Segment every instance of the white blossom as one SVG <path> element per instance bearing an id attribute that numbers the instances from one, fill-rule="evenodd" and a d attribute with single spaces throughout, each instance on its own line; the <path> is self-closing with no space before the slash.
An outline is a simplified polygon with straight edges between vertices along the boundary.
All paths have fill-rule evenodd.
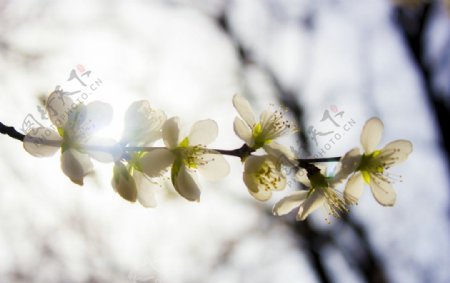
<path id="1" fill-rule="evenodd" d="M 84 177 L 91 172 L 93 167 L 90 157 L 102 162 L 111 162 L 118 159 L 122 153 L 121 149 L 112 139 L 102 139 L 94 137 L 94 133 L 107 125 L 111 121 L 112 115 L 112 109 L 110 105 L 99 101 L 95 101 L 86 105 L 74 103 L 61 89 L 57 89 L 47 98 L 46 109 L 49 117 L 54 127 L 50 128 L 42 127 L 30 130 L 26 135 L 23 142 L 24 149 L 34 156 L 41 157 L 52 156 L 61 148 L 61 163 L 62 171 L 76 184 L 82 185 Z"/>
<path id="2" fill-rule="evenodd" d="M 342 181 L 338 175 L 332 176 L 325 176 L 324 174 L 325 168 L 321 168 L 321 170 L 314 173 L 309 177 L 305 169 L 300 169 L 295 176 L 296 180 L 300 182 L 308 188 L 305 190 L 297 191 L 292 193 L 288 196 L 281 199 L 273 208 L 273 214 L 279 216 L 284 215 L 296 208 L 298 208 L 296 219 L 299 221 L 305 220 L 310 214 L 321 207 L 325 207 L 329 215 L 336 217 L 348 212 L 345 196 L 335 188 Z"/>
<path id="3" fill-rule="evenodd" d="M 412 142 L 405 140 L 396 140 L 389 143 L 380 150 L 376 149 L 381 139 L 384 126 L 380 119 L 375 117 L 368 120 L 364 126 L 361 135 L 361 143 L 364 150 L 362 155 L 359 149 L 352 149 L 341 161 L 343 165 L 349 168 L 354 168 L 355 173 L 348 181 L 344 193 L 356 202 L 360 197 L 362 193 L 364 182 L 370 186 L 373 195 L 377 202 L 384 206 L 391 206 L 395 204 L 396 198 L 396 194 L 392 186 L 393 182 L 401 178 L 386 171 L 395 165 L 405 161 L 413 149 Z"/>
<path id="4" fill-rule="evenodd" d="M 180 133 L 179 118 L 174 117 L 167 120 L 162 127 L 162 136 L 166 148 L 160 148 L 150 151 L 141 158 L 140 163 L 142 167 L 142 171 L 149 177 L 161 177 L 164 171 L 171 167 L 171 180 L 177 192 L 185 198 L 191 201 L 199 201 L 200 197 L 200 191 L 197 178 L 195 172 L 198 171 L 205 179 L 213 181 L 223 178 L 228 174 L 230 169 L 228 163 L 221 154 L 211 151 L 205 147 L 216 139 L 218 132 L 217 122 L 210 120 L 202 120 L 195 123 L 191 129 L 189 135 L 182 137 Z"/>

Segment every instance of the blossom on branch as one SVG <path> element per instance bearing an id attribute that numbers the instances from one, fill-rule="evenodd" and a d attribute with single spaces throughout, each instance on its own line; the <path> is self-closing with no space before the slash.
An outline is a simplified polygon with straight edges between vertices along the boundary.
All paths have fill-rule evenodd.
<path id="1" fill-rule="evenodd" d="M 295 176 L 295 179 L 307 187 L 307 190 L 297 191 L 284 198 L 277 202 L 273 208 L 273 214 L 279 216 L 284 215 L 296 208 L 298 208 L 298 212 L 296 218 L 299 221 L 305 220 L 310 214 L 321 207 L 325 207 L 329 215 L 333 216 L 337 218 L 349 211 L 346 198 L 341 192 L 336 189 L 337 185 L 343 181 L 339 174 L 332 176 L 326 176 L 325 173 L 326 168 L 322 168 L 313 173 L 307 173 L 305 169 L 300 169 Z"/>
<path id="2" fill-rule="evenodd" d="M 63 172 L 75 183 L 82 186 L 84 177 L 92 171 L 93 166 L 90 159 L 91 157 L 101 162 L 111 162 L 120 158 L 122 153 L 121 149 L 113 139 L 102 139 L 94 137 L 94 133 L 109 124 L 112 118 L 112 109 L 110 105 L 99 101 L 92 102 L 87 105 L 74 103 L 70 98 L 65 95 L 62 90 L 58 89 L 51 93 L 47 100 L 46 107 L 49 117 L 56 129 L 41 127 L 35 129 L 31 129 L 25 136 L 23 143 L 25 150 L 34 156 L 41 157 L 52 156 L 61 148 L 61 167 Z M 89 145 L 102 145 L 101 147 Z"/>
<path id="3" fill-rule="evenodd" d="M 142 167 L 140 162 L 141 158 L 147 154 L 145 151 L 129 152 L 125 161 L 128 165 L 125 165 L 121 162 L 116 162 L 113 171 L 112 186 L 119 194 L 123 198 L 131 202 L 139 201 L 140 204 L 145 207 L 156 207 L 157 203 L 156 200 L 155 191 L 159 186 L 156 181 L 143 174 Z M 162 126 L 166 119 L 165 113 L 161 110 L 152 107 L 148 101 L 142 100 L 131 104 L 127 110 L 125 116 L 125 126 L 120 143 L 124 146 L 150 146 L 162 137 Z"/>
<path id="4" fill-rule="evenodd" d="M 240 117 L 236 117 L 234 121 L 234 130 L 237 136 L 241 139 L 251 148 L 255 150 L 261 148 L 263 148 L 267 153 L 279 157 L 284 155 L 289 159 L 294 157 L 291 151 L 283 146 L 275 142 L 274 140 L 287 134 L 295 132 L 298 129 L 288 120 L 284 116 L 285 111 L 277 109 L 278 110 L 266 110 L 261 113 L 259 121 L 257 120 L 253 110 L 248 101 L 243 97 L 239 95 L 235 95 L 233 98 L 233 105 L 238 112 Z"/>
<path id="5" fill-rule="evenodd" d="M 384 206 L 394 206 L 396 199 L 396 194 L 391 184 L 400 178 L 387 172 L 391 167 L 400 163 L 407 159 L 413 148 L 412 143 L 407 140 L 396 140 L 389 143 L 380 150 L 375 150 L 381 139 L 384 126 L 380 119 L 375 117 L 368 120 L 364 126 L 361 135 L 361 143 L 364 150 L 363 155 L 358 148 L 353 149 L 347 153 L 341 161 L 344 166 L 355 168 L 355 173 L 349 180 L 343 193 L 351 199 L 358 200 L 362 194 L 364 182 L 370 186 L 372 194 L 378 203 Z"/>
<path id="6" fill-rule="evenodd" d="M 278 161 L 278 159 L 270 155 L 266 155 L 262 156 L 251 156 L 247 158 L 243 175 L 243 180 L 247 187 L 250 194 L 256 199 L 262 201 L 266 201 L 270 199 L 272 195 L 272 191 L 279 191 L 284 189 L 286 185 L 286 178 L 281 171 L 281 165 Z"/>
<path id="7" fill-rule="evenodd" d="M 162 127 L 162 136 L 166 148 L 157 148 L 152 150 L 143 156 L 140 162 L 143 172 L 150 177 L 160 177 L 169 168 L 171 168 L 171 177 L 172 183 L 179 194 L 188 200 L 193 201 L 199 201 L 200 197 L 200 191 L 196 174 L 194 173 L 197 171 L 208 180 L 213 181 L 218 180 L 228 175 L 230 169 L 228 164 L 222 155 L 205 147 L 216 139 L 218 132 L 218 127 L 216 122 L 209 119 L 196 122 L 192 127 L 189 134 L 185 137 L 180 134 L 179 117 L 174 117 L 167 120 Z"/>

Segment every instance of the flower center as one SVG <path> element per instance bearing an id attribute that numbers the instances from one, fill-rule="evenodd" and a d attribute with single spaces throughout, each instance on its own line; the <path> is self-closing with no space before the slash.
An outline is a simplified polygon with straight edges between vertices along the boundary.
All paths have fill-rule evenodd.
<path id="1" fill-rule="evenodd" d="M 361 162 L 358 168 L 361 172 L 366 183 L 370 184 L 372 178 L 376 178 L 381 180 L 385 182 L 392 183 L 396 181 L 401 181 L 401 176 L 397 176 L 386 172 L 390 167 L 398 161 L 398 157 L 392 155 L 399 151 L 399 149 L 392 149 L 383 151 L 377 150 L 372 153 L 368 155 L 364 154 L 362 157 Z"/>
<path id="2" fill-rule="evenodd" d="M 205 156 L 207 152 L 205 148 L 199 145 L 193 146 L 189 146 L 189 140 L 187 136 L 183 141 L 181 141 L 178 147 L 174 151 L 174 152 L 178 159 L 183 160 L 185 164 L 188 168 L 196 169 L 200 166 L 204 166 L 209 162 L 213 160 Z"/>
<path id="3" fill-rule="evenodd" d="M 255 141 L 255 148 L 259 148 L 269 143 L 274 139 L 279 137 L 285 134 L 290 131 L 295 131 L 293 125 L 285 118 L 282 110 L 276 110 L 273 112 L 266 112 L 261 115 L 261 121 L 254 126 L 252 130 L 252 134 Z"/>
<path id="4" fill-rule="evenodd" d="M 281 182 L 282 182 L 282 178 L 279 172 L 276 168 L 275 165 L 270 162 L 264 162 L 262 165 L 255 174 L 255 178 L 256 178 L 258 184 L 262 186 L 266 191 L 278 188 Z"/>

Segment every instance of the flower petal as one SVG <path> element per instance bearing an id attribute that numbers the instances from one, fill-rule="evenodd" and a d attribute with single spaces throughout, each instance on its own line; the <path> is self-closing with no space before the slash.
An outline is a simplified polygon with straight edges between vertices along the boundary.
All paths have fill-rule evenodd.
<path id="1" fill-rule="evenodd" d="M 207 120 L 202 120 L 195 123 L 191 128 L 190 133 L 188 137 L 190 146 L 199 145 L 207 145 L 213 142 L 217 138 L 218 132 L 218 126 L 215 121 L 210 119 L 205 119 Z"/>
<path id="2" fill-rule="evenodd" d="M 133 176 L 135 180 L 137 188 L 137 198 L 140 204 L 145 207 L 148 208 L 152 207 L 153 208 L 157 206 L 157 203 L 155 191 L 157 187 L 157 185 L 149 181 L 147 177 L 143 174 L 138 171 L 134 171 Z"/>
<path id="3" fill-rule="evenodd" d="M 151 145 L 154 142 L 162 137 L 161 130 L 162 126 L 167 119 L 165 113 L 160 110 L 152 108 L 149 102 L 144 100 L 134 102 L 130 105 L 125 115 L 125 128 L 122 137 L 122 142 L 125 144 L 129 144 L 137 146 Z"/>
<path id="4" fill-rule="evenodd" d="M 270 155 L 277 159 L 278 163 L 281 164 L 288 166 L 294 166 L 297 164 L 296 159 L 295 161 L 296 157 L 292 150 L 282 145 L 275 142 L 270 142 L 272 143 L 266 144 L 263 146 L 264 150 Z"/>
<path id="5" fill-rule="evenodd" d="M 373 117 L 366 122 L 363 128 L 361 135 L 361 143 L 363 147 L 366 154 L 368 154 L 372 153 L 380 142 L 382 135 L 384 127 L 384 126 L 381 120 L 375 117 Z"/>
<path id="6" fill-rule="evenodd" d="M 390 183 L 387 182 L 379 178 L 377 178 L 373 175 L 371 175 L 371 181 L 370 183 L 371 191 L 373 195 L 377 202 L 383 206 L 392 206 L 395 204 L 396 198 L 396 193 Z"/>
<path id="7" fill-rule="evenodd" d="M 114 162 L 118 160 L 123 156 L 124 150 L 123 146 L 118 143 L 114 140 L 109 138 L 103 138 L 95 137 L 90 139 L 88 145 L 83 146 L 82 149 L 86 151 L 92 158 L 100 162 L 107 163 Z M 110 149 L 107 152 L 106 149 Z"/>
<path id="8" fill-rule="evenodd" d="M 296 180 L 301 183 L 308 188 L 312 186 L 311 185 L 310 181 L 307 175 L 307 171 L 303 168 L 300 168 L 296 173 L 294 177 L 295 179 Z"/>
<path id="9" fill-rule="evenodd" d="M 387 144 L 381 151 L 379 158 L 386 161 L 390 161 L 394 163 L 392 164 L 397 164 L 402 162 L 407 159 L 407 158 L 412 151 L 413 150 L 413 146 L 411 142 L 407 140 L 396 140 Z"/>
<path id="10" fill-rule="evenodd" d="M 344 190 L 344 198 L 347 204 L 350 205 L 357 204 L 362 194 L 364 186 L 364 180 L 361 174 L 362 173 L 357 172 L 359 173 L 354 174 L 348 181 Z"/>
<path id="11" fill-rule="evenodd" d="M 180 129 L 179 126 L 179 118 L 177 117 L 173 117 L 169 119 L 163 124 L 162 131 L 162 135 L 164 143 L 169 149 L 172 149 L 177 147 L 180 141 L 179 140 Z"/>
<path id="12" fill-rule="evenodd" d="M 326 200 L 324 196 L 316 189 L 300 206 L 296 219 L 299 221 L 301 221 L 305 220 L 308 216 L 310 214 L 322 206 Z"/>
<path id="13" fill-rule="evenodd" d="M 78 122 L 74 126 L 74 130 L 80 132 L 76 136 L 90 137 L 96 132 L 102 129 L 110 123 L 112 119 L 113 111 L 112 107 L 108 104 L 103 102 L 98 101 L 94 101 L 83 107 L 81 107 Z"/>
<path id="14" fill-rule="evenodd" d="M 178 174 L 174 183 L 174 187 L 179 194 L 185 198 L 190 201 L 200 201 L 200 190 L 196 180 L 192 172 L 183 165 L 182 164 L 180 168 Z"/>
<path id="15" fill-rule="evenodd" d="M 113 177 L 111 183 L 113 187 L 120 196 L 126 200 L 131 202 L 135 202 L 137 198 L 137 191 L 136 184 L 134 178 L 130 174 L 126 167 L 122 163 L 116 162 L 113 168 Z"/>
<path id="16" fill-rule="evenodd" d="M 256 199 L 260 201 L 266 201 L 270 199 L 272 195 L 272 191 L 268 189 L 263 187 L 259 187 L 257 191 L 253 191 L 253 189 L 250 189 L 249 185 L 254 185 L 247 182 L 249 182 L 248 175 L 244 175 L 244 181 L 248 188 L 249 193 Z"/>
<path id="17" fill-rule="evenodd" d="M 206 163 L 198 166 L 198 170 L 201 175 L 206 179 L 210 181 L 216 181 L 221 179 L 228 175 L 230 171 L 230 167 L 228 163 L 224 157 L 220 154 L 203 154 L 202 158 Z"/>
<path id="18" fill-rule="evenodd" d="M 304 202 L 307 197 L 308 193 L 308 191 L 297 191 L 288 196 L 283 198 L 275 204 L 272 210 L 273 214 L 277 216 L 279 216 L 287 214 L 297 207 L 298 207 Z"/>
<path id="19" fill-rule="evenodd" d="M 67 176 L 75 183 L 79 185 L 83 185 L 83 179 L 88 173 L 92 172 L 93 166 L 92 162 L 90 160 L 89 155 L 81 153 L 79 151 L 72 149 L 68 149 L 62 153 L 61 158 L 61 164 L 62 170 L 65 174 Z"/>
<path id="20" fill-rule="evenodd" d="M 256 124 L 256 120 L 254 112 L 247 99 L 240 95 L 236 94 L 233 98 L 233 104 L 235 108 L 238 112 L 241 117 L 245 122 L 251 128 Z"/>
<path id="21" fill-rule="evenodd" d="M 32 155 L 36 157 L 48 157 L 53 155 L 59 150 L 62 140 L 60 136 L 56 132 L 51 129 L 43 127 L 39 127 L 30 130 L 25 136 L 23 142 L 23 146 L 26 151 Z"/>
<path id="22" fill-rule="evenodd" d="M 175 158 L 174 154 L 167 149 L 163 148 L 159 149 L 155 149 L 145 154 L 139 161 L 143 172 L 150 177 L 157 177 L 161 176 L 162 172 L 165 170 L 174 162 Z"/>
<path id="23" fill-rule="evenodd" d="M 339 183 L 343 181 L 351 174 L 357 169 L 360 164 L 362 156 L 359 148 L 353 148 L 353 149 L 349 151 L 341 158 L 340 162 L 340 166 L 337 173 L 336 174 L 334 179 L 334 183 Z"/>
<path id="24" fill-rule="evenodd" d="M 66 124 L 68 119 L 68 114 L 76 105 L 68 96 L 63 90 L 58 87 L 48 96 L 46 103 L 46 108 L 49 118 L 53 124 L 57 127 L 63 128 Z"/>
<path id="25" fill-rule="evenodd" d="M 244 123 L 241 118 L 236 117 L 233 125 L 235 134 L 242 140 L 250 147 L 254 145 L 254 139 L 253 141 L 252 131 L 247 124 Z"/>

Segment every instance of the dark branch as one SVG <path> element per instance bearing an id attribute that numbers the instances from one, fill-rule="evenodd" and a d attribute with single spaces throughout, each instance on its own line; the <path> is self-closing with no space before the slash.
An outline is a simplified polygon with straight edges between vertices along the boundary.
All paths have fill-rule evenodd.
<path id="1" fill-rule="evenodd" d="M 1 134 L 5 134 L 11 137 L 12 138 L 16 139 L 20 141 L 23 141 L 25 136 L 17 131 L 16 131 L 14 127 L 7 126 L 0 122 L 0 132 Z"/>

